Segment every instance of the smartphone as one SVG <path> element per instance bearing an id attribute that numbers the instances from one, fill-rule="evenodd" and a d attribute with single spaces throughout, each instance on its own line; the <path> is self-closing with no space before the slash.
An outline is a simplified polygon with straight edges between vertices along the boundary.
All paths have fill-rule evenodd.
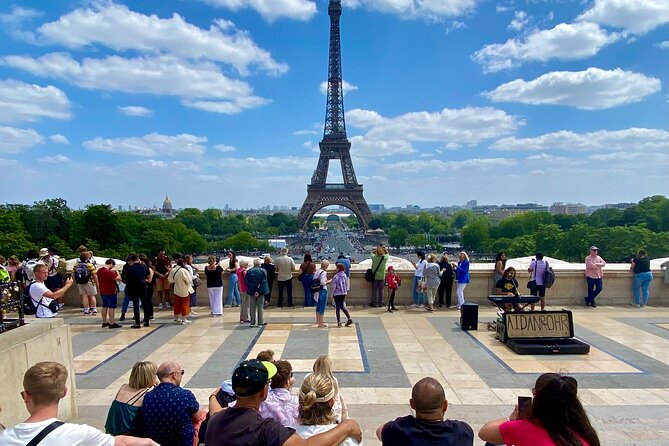
<path id="1" fill-rule="evenodd" d="M 532 399 L 531 397 L 519 396 L 518 399 L 518 419 L 528 419 L 531 415 Z"/>

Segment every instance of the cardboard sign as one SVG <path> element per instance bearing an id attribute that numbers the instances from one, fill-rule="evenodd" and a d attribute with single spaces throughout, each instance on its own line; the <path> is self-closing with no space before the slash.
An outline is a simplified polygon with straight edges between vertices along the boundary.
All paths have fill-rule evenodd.
<path id="1" fill-rule="evenodd" d="M 506 338 L 568 338 L 573 337 L 573 324 L 571 312 L 567 311 L 559 311 L 557 312 L 515 312 L 505 314 Z"/>

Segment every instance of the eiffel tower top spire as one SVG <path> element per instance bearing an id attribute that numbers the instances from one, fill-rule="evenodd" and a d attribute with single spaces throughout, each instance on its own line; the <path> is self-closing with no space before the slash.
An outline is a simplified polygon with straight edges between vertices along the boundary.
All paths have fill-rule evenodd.
<path id="1" fill-rule="evenodd" d="M 323 141 L 346 141 L 347 139 L 344 113 L 340 37 L 340 19 L 342 12 L 341 0 L 330 0 L 328 9 L 328 13 L 330 17 L 330 34 L 329 57 L 326 111 Z"/>

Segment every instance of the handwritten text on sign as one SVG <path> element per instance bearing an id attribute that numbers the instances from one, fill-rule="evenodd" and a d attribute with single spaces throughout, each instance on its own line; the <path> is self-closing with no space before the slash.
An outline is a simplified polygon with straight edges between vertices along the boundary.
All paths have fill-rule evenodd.
<path id="1" fill-rule="evenodd" d="M 571 334 L 570 318 L 568 313 L 538 313 L 510 313 L 506 315 L 506 324 L 507 336 L 510 338 L 569 338 Z"/>

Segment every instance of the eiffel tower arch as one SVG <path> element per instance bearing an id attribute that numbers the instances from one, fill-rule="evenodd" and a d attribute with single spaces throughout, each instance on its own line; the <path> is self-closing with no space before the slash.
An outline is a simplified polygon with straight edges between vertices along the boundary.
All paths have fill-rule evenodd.
<path id="1" fill-rule="evenodd" d="M 363 185 L 357 182 L 350 153 L 351 143 L 347 138 L 344 113 L 341 59 L 340 30 L 339 24 L 342 11 L 341 0 L 330 0 L 328 10 L 330 18 L 330 37 L 326 111 L 323 140 L 319 143 L 320 154 L 317 166 L 312 177 L 311 182 L 307 187 L 307 196 L 298 215 L 298 223 L 303 231 L 308 231 L 311 218 L 316 212 L 326 206 L 335 205 L 343 206 L 351 210 L 356 216 L 363 230 L 367 230 L 372 216 L 371 211 L 363 195 Z M 343 183 L 326 183 L 330 160 L 339 160 L 343 178 Z"/>

